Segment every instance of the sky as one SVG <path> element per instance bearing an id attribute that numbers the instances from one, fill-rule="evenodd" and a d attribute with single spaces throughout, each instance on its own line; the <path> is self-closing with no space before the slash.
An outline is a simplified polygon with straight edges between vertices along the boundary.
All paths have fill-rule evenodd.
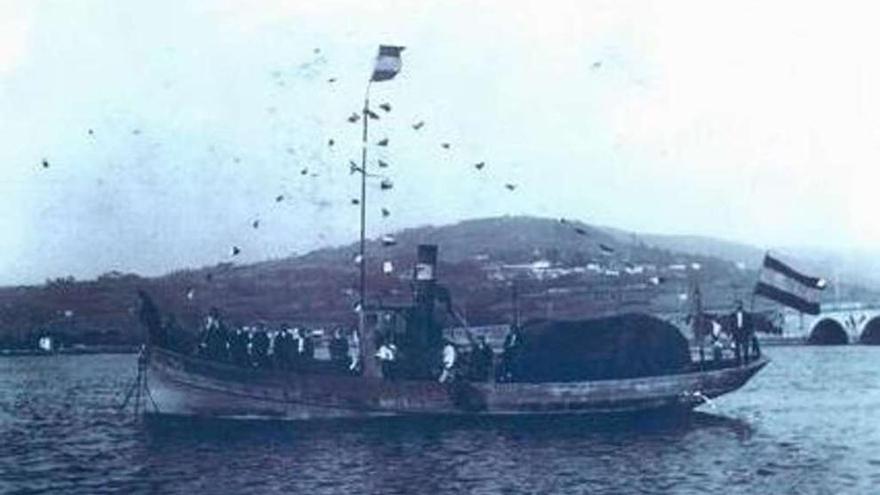
<path id="1" fill-rule="evenodd" d="M 378 44 L 405 45 L 401 74 L 371 87 L 371 103 L 381 119 L 370 122 L 369 168 L 388 175 L 395 188 L 382 192 L 377 178 L 369 184 L 368 234 L 372 237 L 407 227 L 498 215 L 563 217 L 638 231 L 715 236 L 763 247 L 805 245 L 834 249 L 880 250 L 880 224 L 875 218 L 880 150 L 880 32 L 874 24 L 880 7 L 855 2 L 583 1 L 440 0 L 410 1 L 155 0 L 151 2 L 0 0 L 0 253 L 0 285 L 41 282 L 56 277 L 90 278 L 112 270 L 150 275 L 223 262 L 252 262 L 354 241 L 358 234 L 358 177 L 349 173 L 349 160 L 360 161 L 361 126 L 345 119 L 361 109 Z M 391 113 L 378 110 L 379 103 L 390 103 Z M 388 147 L 374 145 L 387 136 Z M 378 170 L 377 158 L 390 164 Z"/>

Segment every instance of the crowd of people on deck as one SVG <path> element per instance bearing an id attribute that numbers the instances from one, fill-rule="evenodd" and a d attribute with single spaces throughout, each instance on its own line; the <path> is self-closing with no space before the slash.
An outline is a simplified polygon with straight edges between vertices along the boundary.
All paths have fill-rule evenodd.
<path id="1" fill-rule="evenodd" d="M 326 341 L 326 356 L 316 357 L 316 347 L 325 345 L 325 337 L 315 335 L 313 331 L 284 324 L 274 328 L 265 323 L 248 326 L 232 326 L 225 323 L 218 310 L 212 309 L 204 320 L 195 342 L 186 338 L 187 333 L 180 328 L 171 314 L 160 323 L 156 322 L 153 338 L 157 345 L 179 352 L 195 355 L 202 358 L 246 368 L 307 371 L 317 370 L 356 374 L 361 373 L 360 352 L 360 340 L 356 330 L 335 329 Z M 521 339 L 518 329 L 513 328 L 505 338 L 503 352 L 498 360 L 485 335 L 469 336 L 469 344 L 457 344 L 447 338 L 439 350 L 439 365 L 434 377 L 443 384 L 458 380 L 479 381 L 509 381 L 513 379 L 512 367 Z M 401 365 L 402 354 L 393 339 L 380 339 L 374 357 L 380 365 L 382 377 L 389 380 L 411 379 Z"/>
<path id="2" fill-rule="evenodd" d="M 205 320 L 195 350 L 197 356 L 242 367 L 283 370 L 305 370 L 315 366 L 316 358 L 315 352 L 316 338 L 310 330 L 283 324 L 276 328 L 271 328 L 265 323 L 249 326 L 231 328 L 225 324 L 216 310 L 212 310 Z M 353 371 L 357 361 L 356 352 L 352 353 L 352 344 L 349 339 L 354 333 L 348 334 L 338 327 L 333 333 L 327 344 L 330 365 L 334 370 L 342 372 Z"/>
<path id="3" fill-rule="evenodd" d="M 198 339 L 194 346 L 175 342 L 175 336 L 183 333 L 175 329 L 176 323 L 172 317 L 165 321 L 160 336 L 165 346 L 181 352 L 192 352 L 199 357 L 247 368 L 306 371 L 317 368 L 336 373 L 359 374 L 361 370 L 359 337 L 356 330 L 335 329 L 326 341 L 327 358 L 316 359 L 316 343 L 323 343 L 325 336 L 318 337 L 310 330 L 283 324 L 275 328 L 263 323 L 252 326 L 232 327 L 224 323 L 217 310 L 213 309 L 205 319 Z M 468 344 L 445 339 L 437 353 L 434 378 L 443 384 L 461 381 L 484 382 L 516 382 L 516 364 L 522 344 L 521 330 L 515 325 L 508 330 L 500 353 L 496 354 L 485 335 L 474 336 L 468 331 Z M 694 333 L 698 341 L 701 363 L 705 362 L 704 349 L 707 343 L 711 350 L 713 363 L 721 364 L 728 349 L 732 350 L 735 362 L 741 365 L 759 357 L 761 352 L 756 335 L 752 315 L 744 310 L 741 302 L 737 302 L 734 312 L 720 318 L 703 315 L 694 326 L 703 326 L 703 330 Z M 387 380 L 410 379 L 401 363 L 401 351 L 391 338 L 380 339 L 373 357 L 379 365 L 382 377 Z"/>
<path id="4" fill-rule="evenodd" d="M 445 339 L 439 352 L 439 366 L 433 376 L 441 383 L 450 383 L 456 381 L 486 382 L 495 381 L 513 381 L 513 365 L 521 342 L 520 331 L 513 326 L 506 336 L 500 359 L 496 359 L 496 354 L 485 335 L 473 336 L 468 333 L 469 344 L 458 344 L 449 339 Z M 381 339 L 374 357 L 378 361 L 383 379 L 394 380 L 404 378 L 401 352 L 392 339 Z"/>
<path id="5" fill-rule="evenodd" d="M 203 358 L 247 368 L 303 371 L 316 368 L 319 361 L 324 363 L 323 370 L 354 374 L 361 373 L 360 342 L 356 330 L 345 331 L 337 327 L 326 342 L 328 359 L 316 359 L 316 344 L 319 339 L 310 330 L 285 324 L 273 329 L 264 322 L 253 326 L 231 327 L 225 323 L 216 309 L 212 309 L 204 321 L 194 349 L 190 346 L 191 352 Z M 462 380 L 478 382 L 500 381 L 505 382 L 514 381 L 514 366 L 522 340 L 520 330 L 514 325 L 505 336 L 502 351 L 498 357 L 484 335 L 474 336 L 468 331 L 469 343 L 461 344 L 445 338 L 439 353 L 439 368 L 434 376 L 441 384 Z M 401 366 L 401 352 L 391 338 L 380 339 L 374 357 L 379 364 L 383 378 L 393 380 L 409 378 Z M 171 336 L 180 332 L 172 328 L 175 324 L 173 319 L 165 323 L 166 344 L 173 348 Z M 179 347 L 175 350 L 187 352 L 185 348 Z"/>

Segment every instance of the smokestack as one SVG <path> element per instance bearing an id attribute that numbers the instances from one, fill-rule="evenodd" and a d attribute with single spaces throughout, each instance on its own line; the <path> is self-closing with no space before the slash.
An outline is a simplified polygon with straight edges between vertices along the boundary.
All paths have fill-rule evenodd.
<path id="1" fill-rule="evenodd" d="M 421 282 L 434 282 L 436 279 L 436 273 L 437 255 L 438 249 L 436 245 L 425 245 L 423 244 L 418 246 L 417 257 L 414 275 L 414 281 L 418 283 Z"/>
<path id="2" fill-rule="evenodd" d="M 416 263 L 413 273 L 413 288 L 414 304 L 408 329 L 417 354 L 422 353 L 426 358 L 422 362 L 426 376 L 430 375 L 429 364 L 433 361 L 427 358 L 440 349 L 442 341 L 442 330 L 435 324 L 434 315 L 437 288 L 436 279 L 437 259 L 438 249 L 436 245 L 418 245 Z"/>
<path id="3" fill-rule="evenodd" d="M 438 250 L 436 245 L 418 245 L 417 257 L 413 275 L 414 302 L 416 306 L 426 320 L 426 325 L 430 325 L 432 321 L 436 287 L 436 274 L 437 254 Z"/>

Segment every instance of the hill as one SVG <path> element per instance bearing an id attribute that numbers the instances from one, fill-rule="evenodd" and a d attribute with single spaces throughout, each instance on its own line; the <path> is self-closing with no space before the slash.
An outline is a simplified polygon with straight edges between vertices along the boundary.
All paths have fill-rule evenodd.
<path id="1" fill-rule="evenodd" d="M 686 298 L 694 281 L 699 281 L 708 307 L 729 308 L 734 298 L 748 296 L 762 252 L 754 248 L 698 237 L 642 235 L 565 220 L 528 217 L 500 217 L 464 221 L 453 225 L 417 227 L 400 231 L 392 239 L 368 241 L 367 266 L 371 299 L 402 304 L 410 299 L 410 278 L 417 244 L 430 243 L 440 246 L 438 277 L 451 290 L 456 304 L 473 325 L 506 322 L 512 317 L 512 285 L 516 284 L 523 316 L 569 318 L 601 315 L 623 311 L 664 312 L 684 310 L 688 305 Z M 143 338 L 135 317 L 137 288 L 149 291 L 163 310 L 174 314 L 186 327 L 197 328 L 200 317 L 216 306 L 235 325 L 263 320 L 271 325 L 283 322 L 306 325 L 354 325 L 358 270 L 354 260 L 357 244 L 318 250 L 304 255 L 246 265 L 227 263 L 196 269 L 182 270 L 155 278 L 112 272 L 87 282 L 66 278 L 51 280 L 44 285 L 0 289 L 0 347 L 29 346 L 43 332 L 55 333 L 70 343 L 97 344 L 133 343 Z M 848 286 L 845 294 L 850 297 L 874 297 L 870 291 Z M 392 271 L 384 273 L 385 262 L 390 262 Z"/>

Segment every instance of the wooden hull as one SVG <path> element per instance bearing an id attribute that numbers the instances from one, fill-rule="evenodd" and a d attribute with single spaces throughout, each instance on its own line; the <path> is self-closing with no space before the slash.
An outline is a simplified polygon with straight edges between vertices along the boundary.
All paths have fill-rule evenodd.
<path id="1" fill-rule="evenodd" d="M 150 349 L 147 363 L 148 413 L 220 418 L 240 418 L 293 420 L 430 415 L 518 415 L 627 413 L 665 409 L 692 409 L 707 400 L 738 389 L 769 362 L 764 357 L 745 366 L 673 375 L 616 380 L 556 383 L 460 383 L 448 385 L 427 381 L 390 381 L 342 375 L 306 374 L 245 369 L 178 354 L 154 347 Z"/>

